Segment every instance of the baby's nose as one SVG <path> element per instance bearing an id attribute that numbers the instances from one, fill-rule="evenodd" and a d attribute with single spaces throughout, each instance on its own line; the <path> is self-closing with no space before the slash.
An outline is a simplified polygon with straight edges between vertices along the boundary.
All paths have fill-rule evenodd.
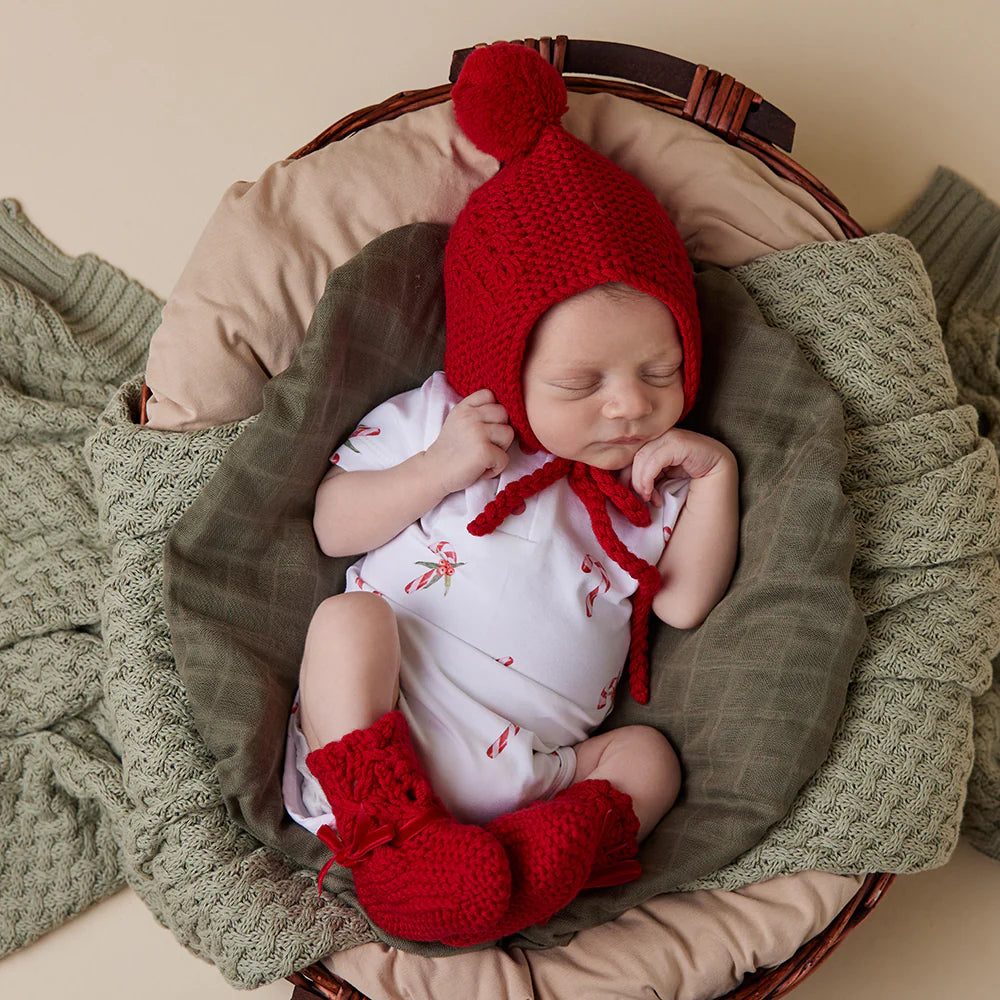
<path id="1" fill-rule="evenodd" d="M 651 412 L 652 405 L 644 385 L 640 382 L 630 380 L 613 386 L 604 408 L 605 415 L 611 418 L 636 420 Z"/>

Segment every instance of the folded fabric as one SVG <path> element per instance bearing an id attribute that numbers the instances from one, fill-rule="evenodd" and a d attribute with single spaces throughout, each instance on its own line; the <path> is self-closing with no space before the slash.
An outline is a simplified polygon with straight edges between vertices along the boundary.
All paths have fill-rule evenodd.
<path id="1" fill-rule="evenodd" d="M 224 976 L 249 988 L 275 980 L 332 949 L 370 940 L 366 921 L 349 908 L 316 899 L 313 873 L 296 874 L 286 861 L 241 832 L 224 812 L 210 757 L 192 726 L 187 700 L 174 665 L 162 605 L 162 555 L 166 530 L 201 487 L 241 426 L 193 436 L 152 434 L 138 428 L 139 373 L 162 307 L 161 300 L 95 256 L 66 257 L 32 226 L 14 201 L 0 201 L 0 487 L 0 913 L 0 957 L 26 944 L 128 883 L 184 945 L 218 964 Z"/>
<path id="2" fill-rule="evenodd" d="M 123 884 L 116 828 L 110 809 L 126 807 L 114 732 L 103 702 L 101 683 L 106 657 L 100 634 L 101 584 L 109 569 L 108 547 L 99 541 L 93 485 L 83 457 L 83 443 L 117 385 L 141 366 L 148 341 L 159 323 L 161 303 L 121 273 L 89 254 L 73 259 L 62 254 L 30 225 L 13 200 L 0 201 L 0 817 L 0 956 L 77 914 Z"/>
<path id="3" fill-rule="evenodd" d="M 893 226 L 894 230 L 911 239 L 925 261 L 932 284 L 945 347 L 957 385 L 959 402 L 974 406 L 979 416 L 978 429 L 996 448 L 1000 448 L 1000 366 L 997 361 L 1000 338 L 1000 208 L 951 171 L 939 167 L 927 189 Z M 1000 861 L 1000 675 L 995 658 L 993 684 L 974 701 L 974 760 L 964 812 L 963 832 L 978 849 Z"/>
<path id="4" fill-rule="evenodd" d="M 869 633 L 854 668 L 846 706 L 828 757 L 787 815 L 754 850 L 714 876 L 711 884 L 742 885 L 750 869 L 780 873 L 786 852 L 800 852 L 808 867 L 835 871 L 824 856 L 830 850 L 855 870 L 902 871 L 935 867 L 947 861 L 958 837 L 965 792 L 973 762 L 974 702 L 992 685 L 992 658 L 1000 647 L 1000 576 L 996 558 L 1000 533 L 1000 480 L 994 446 L 979 436 L 977 410 L 959 402 L 936 316 L 930 281 L 912 244 L 897 235 L 880 234 L 862 240 L 783 251 L 735 271 L 770 321 L 790 329 L 815 367 L 837 387 L 844 404 L 848 454 L 843 483 L 856 521 L 858 548 L 852 575 L 853 589 L 867 617 Z"/>

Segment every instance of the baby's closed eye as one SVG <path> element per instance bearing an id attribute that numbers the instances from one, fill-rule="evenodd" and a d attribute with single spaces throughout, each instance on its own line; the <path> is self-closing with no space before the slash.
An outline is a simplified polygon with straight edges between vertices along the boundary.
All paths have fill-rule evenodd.
<path id="1" fill-rule="evenodd" d="M 582 376 L 574 378 L 550 380 L 549 384 L 553 387 L 562 390 L 568 393 L 575 393 L 584 394 L 595 391 L 600 387 L 603 381 L 599 376 Z"/>
<path id="2" fill-rule="evenodd" d="M 646 383 L 656 386 L 669 384 L 678 377 L 681 371 L 681 365 L 670 365 L 642 370 L 641 377 Z"/>

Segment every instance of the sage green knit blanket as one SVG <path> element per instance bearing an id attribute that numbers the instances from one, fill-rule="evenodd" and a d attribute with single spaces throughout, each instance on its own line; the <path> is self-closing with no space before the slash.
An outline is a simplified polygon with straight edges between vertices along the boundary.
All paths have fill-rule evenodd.
<path id="1" fill-rule="evenodd" d="M 0 955 L 27 943 L 127 882 L 182 943 L 217 966 L 231 984 L 251 989 L 372 936 L 361 914 L 315 892 L 314 872 L 300 871 L 237 827 L 226 815 L 208 751 L 197 735 L 174 663 L 160 596 L 165 535 L 204 484 L 244 424 L 169 435 L 137 427 L 139 374 L 162 302 L 95 256 L 66 257 L 33 228 L 13 201 L 0 202 L 0 755 Z M 767 257 L 735 271 L 772 325 L 786 327 L 844 400 L 849 452 L 843 484 L 857 522 L 858 547 L 852 582 L 870 627 L 829 757 L 785 817 L 758 846 L 697 886 L 730 887 L 809 867 L 846 872 L 924 870 L 944 863 L 953 849 L 965 809 L 965 831 L 977 846 L 1000 859 L 1000 695 L 990 662 L 1000 645 L 1000 487 L 995 446 L 1000 444 L 1000 378 L 996 356 L 1000 317 L 1000 210 L 952 175 L 943 172 L 897 228 L 911 240 L 884 234 L 840 244 L 811 245 Z"/>

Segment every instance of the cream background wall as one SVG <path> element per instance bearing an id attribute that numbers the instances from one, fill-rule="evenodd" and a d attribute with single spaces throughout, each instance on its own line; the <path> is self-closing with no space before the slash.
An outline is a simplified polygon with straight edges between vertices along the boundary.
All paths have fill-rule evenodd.
<path id="1" fill-rule="evenodd" d="M 991 0 L 781 0 L 692 2 L 511 0 L 489 6 L 451 0 L 285 1 L 180 0 L 153 6 L 118 0 L 4 0 L 0 65 L 0 195 L 17 197 L 32 220 L 68 253 L 95 251 L 166 297 L 223 190 L 234 180 L 252 178 L 344 114 L 396 92 L 445 82 L 452 50 L 481 41 L 558 33 L 643 44 L 731 73 L 798 121 L 795 157 L 840 196 L 866 228 L 883 227 L 920 191 L 939 162 L 951 167 L 1000 201 L 1000 130 L 998 120 L 1000 8 Z M 993 999 L 1000 995 L 1000 866 L 964 845 L 941 871 L 899 880 L 870 918 L 794 996 L 799 1000 Z M 138 987 L 146 998 L 237 996 L 213 970 L 183 950 L 126 891 L 0 964 L 0 995 L 120 999 Z M 254 992 L 263 1000 L 289 997 L 287 983 Z"/>
<path id="2" fill-rule="evenodd" d="M 795 154 L 871 228 L 883 225 L 924 185 L 936 163 L 947 162 L 994 197 L 1000 197 L 1000 131 L 996 127 L 995 97 L 1000 71 L 995 55 L 1000 14 L 992 0 L 834 0 L 818 4 L 796 0 L 701 0 L 694 2 L 512 0 L 490 5 L 433 0 L 417 4 L 394 0 L 292 0 L 279 4 L 256 0 L 182 0 L 151 6 L 115 0 L 4 0 L 4 51 L 0 66 L 4 112 L 0 177 L 4 192 L 20 198 L 33 220 L 70 252 L 94 250 L 166 295 L 220 194 L 235 179 L 253 179 L 272 161 L 288 154 L 341 115 L 401 90 L 445 82 L 452 50 L 483 40 L 557 34 L 624 41 L 655 48 L 732 73 L 799 122 Z"/>

